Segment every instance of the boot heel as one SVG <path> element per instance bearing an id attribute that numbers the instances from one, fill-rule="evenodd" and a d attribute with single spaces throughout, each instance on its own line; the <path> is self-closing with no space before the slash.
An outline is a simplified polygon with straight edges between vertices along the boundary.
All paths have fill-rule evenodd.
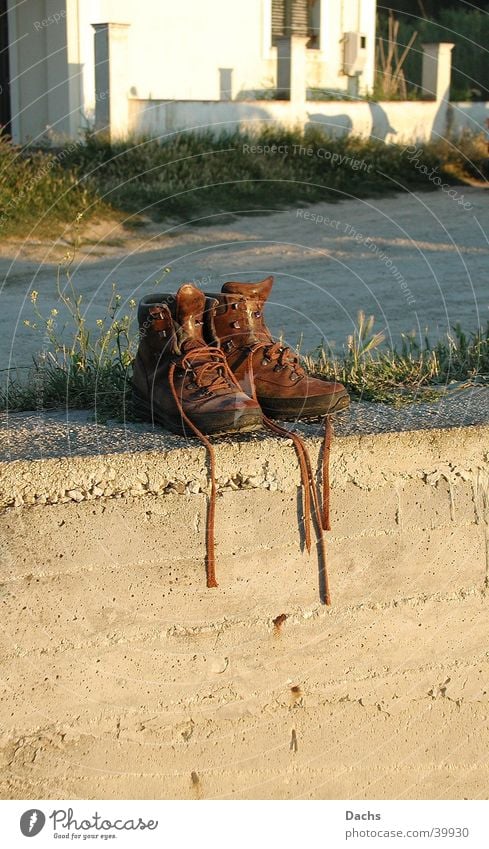
<path id="1" fill-rule="evenodd" d="M 142 397 L 137 391 L 133 389 L 130 404 L 130 409 L 133 416 L 139 420 L 146 421 L 153 421 L 153 412 L 150 405 L 145 398 Z"/>

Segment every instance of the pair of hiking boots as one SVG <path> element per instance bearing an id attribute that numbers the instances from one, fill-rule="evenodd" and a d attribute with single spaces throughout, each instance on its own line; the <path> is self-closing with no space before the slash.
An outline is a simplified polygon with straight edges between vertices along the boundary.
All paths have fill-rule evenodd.
<path id="1" fill-rule="evenodd" d="M 319 524 L 325 529 L 329 527 L 326 468 L 331 432 L 328 417 L 323 455 L 323 510 L 321 518 L 317 492 L 307 451 L 299 436 L 283 428 L 274 421 L 331 415 L 349 405 L 349 397 L 342 384 L 324 381 L 306 374 L 297 356 L 290 348 L 274 340 L 263 319 L 263 309 L 273 287 L 273 278 L 269 277 L 258 283 L 227 282 L 219 294 L 206 295 L 192 284 L 183 284 L 176 294 L 150 294 L 141 300 L 138 311 L 140 338 L 133 373 L 133 409 L 139 417 L 161 425 L 179 434 L 193 433 L 207 446 L 210 458 L 211 488 L 207 527 L 207 585 L 216 587 L 214 548 L 215 471 L 214 450 L 207 436 L 254 431 L 264 426 L 276 433 L 292 438 L 298 455 L 303 485 L 306 547 L 310 549 L 310 504 L 312 496 Z M 325 585 L 324 594 L 328 604 L 329 593 Z"/>
<path id="2" fill-rule="evenodd" d="M 262 427 L 263 415 L 280 420 L 329 415 L 349 405 L 348 395 L 342 384 L 327 382 L 307 375 L 291 349 L 274 340 L 264 321 L 263 308 L 272 288 L 274 278 L 270 277 L 259 283 L 226 283 L 220 294 L 207 296 L 191 284 L 182 285 L 176 295 L 151 294 L 141 300 L 138 312 L 140 343 L 134 367 L 133 394 L 135 409 L 146 418 L 179 433 L 198 430 L 207 435 L 249 431 Z"/>

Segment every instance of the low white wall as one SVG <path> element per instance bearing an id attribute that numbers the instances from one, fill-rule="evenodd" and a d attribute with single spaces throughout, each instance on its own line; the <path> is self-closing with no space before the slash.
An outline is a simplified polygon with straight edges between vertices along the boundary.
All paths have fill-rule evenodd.
<path id="1" fill-rule="evenodd" d="M 443 137 L 447 130 L 447 102 L 425 102 L 309 101 L 304 104 L 295 104 L 284 101 L 262 101 L 230 102 L 208 101 L 164 101 L 131 99 L 129 111 L 129 130 L 133 135 L 146 134 L 163 137 L 175 131 L 198 129 L 210 129 L 217 133 L 239 128 L 258 129 L 271 123 L 289 127 L 311 125 L 324 128 L 333 136 L 349 133 L 389 142 L 423 141 Z M 489 104 L 450 104 L 450 115 L 457 115 L 457 129 L 469 124 L 475 129 L 482 129 L 484 113 L 489 116 Z"/>

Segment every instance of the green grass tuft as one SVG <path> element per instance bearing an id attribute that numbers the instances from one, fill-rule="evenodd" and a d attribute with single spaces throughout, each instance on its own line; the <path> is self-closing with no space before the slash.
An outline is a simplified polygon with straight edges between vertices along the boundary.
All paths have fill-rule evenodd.
<path id="1" fill-rule="evenodd" d="M 340 356 L 321 348 L 304 359 L 308 370 L 330 380 L 342 382 L 348 389 L 353 398 L 372 401 L 380 401 L 397 405 L 436 396 L 444 387 L 453 382 L 470 381 L 489 382 L 489 321 L 486 328 L 466 335 L 459 324 L 455 326 L 451 335 L 447 335 L 433 347 L 426 338 L 422 348 L 413 336 L 404 336 L 401 349 L 385 348 L 383 335 L 373 332 L 374 317 L 367 319 L 361 312 L 358 317 L 358 330 L 355 336 L 349 336 Z"/>

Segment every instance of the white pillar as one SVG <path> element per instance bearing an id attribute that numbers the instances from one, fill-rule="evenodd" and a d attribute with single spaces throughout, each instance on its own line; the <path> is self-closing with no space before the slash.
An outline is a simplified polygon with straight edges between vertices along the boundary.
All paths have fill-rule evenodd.
<path id="1" fill-rule="evenodd" d="M 449 100 L 449 95 L 451 75 L 451 53 L 455 45 L 452 43 L 434 43 L 432 44 L 423 44 L 422 71 L 422 90 L 425 95 L 433 96 L 436 101 Z"/>
<path id="2" fill-rule="evenodd" d="M 106 131 L 112 139 L 127 136 L 129 107 L 128 96 L 128 44 L 129 24 L 111 23 L 93 24 L 95 32 L 94 38 L 95 48 L 95 124 L 97 130 Z"/>
<path id="3" fill-rule="evenodd" d="M 66 0 L 66 34 L 67 56 L 67 74 L 69 105 L 69 134 L 71 138 L 77 138 L 84 124 L 84 118 L 83 111 L 84 107 L 83 90 L 83 66 L 80 48 L 80 34 L 79 3 L 75 0 Z"/>
<path id="4" fill-rule="evenodd" d="M 280 97 L 295 103 L 304 103 L 306 99 L 306 88 L 307 82 L 306 71 L 307 47 L 308 37 L 294 36 L 285 36 L 277 39 L 277 87 Z"/>

